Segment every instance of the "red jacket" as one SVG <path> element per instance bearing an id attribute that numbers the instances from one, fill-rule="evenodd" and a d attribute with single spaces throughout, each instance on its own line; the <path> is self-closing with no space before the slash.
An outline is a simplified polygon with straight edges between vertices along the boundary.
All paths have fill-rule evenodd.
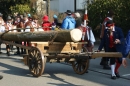
<path id="1" fill-rule="evenodd" d="M 52 29 L 50 27 L 53 25 L 48 21 L 44 21 L 42 24 L 42 27 L 44 31 L 48 31 Z"/>

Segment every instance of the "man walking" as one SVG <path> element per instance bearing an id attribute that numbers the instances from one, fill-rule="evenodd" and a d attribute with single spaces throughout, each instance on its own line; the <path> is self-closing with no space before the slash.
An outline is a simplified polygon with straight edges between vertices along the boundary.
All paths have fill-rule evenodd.
<path id="1" fill-rule="evenodd" d="M 107 17 L 105 18 L 102 24 L 101 35 L 100 33 L 100 37 L 101 41 L 104 35 L 104 30 L 107 29 L 106 26 L 107 21 L 112 20 L 113 20 L 114 15 L 114 11 L 113 10 L 109 10 L 108 13 Z M 109 58 L 104 58 L 102 57 L 100 64 L 101 65 L 103 65 L 103 69 L 110 69 L 109 65 L 108 64 Z M 106 52 L 105 46 L 104 44 L 104 49 Z"/>
<path id="2" fill-rule="evenodd" d="M 98 49 L 98 51 L 101 51 L 105 43 L 106 52 L 122 52 L 124 47 L 124 42 L 125 42 L 123 33 L 121 29 L 121 28 L 115 26 L 112 20 L 108 20 L 110 21 L 107 21 L 106 26 L 108 29 L 105 29 L 103 38 L 102 39 L 100 45 Z M 122 63 L 122 59 L 120 58 L 116 58 L 112 57 L 110 58 L 111 72 L 111 79 L 115 79 L 120 77 L 118 70 Z M 116 66 L 115 64 L 116 62 Z"/>

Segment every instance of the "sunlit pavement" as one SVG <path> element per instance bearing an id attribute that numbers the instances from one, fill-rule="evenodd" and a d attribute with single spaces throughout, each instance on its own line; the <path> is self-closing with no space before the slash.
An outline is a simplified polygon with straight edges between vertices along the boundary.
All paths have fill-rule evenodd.
<path id="1" fill-rule="evenodd" d="M 111 80 L 110 77 L 111 71 L 109 70 L 105 70 L 99 65 L 101 58 L 91 59 L 89 68 L 88 72 L 90 72 L 83 75 L 79 75 L 74 72 L 70 64 L 63 63 L 65 64 L 57 63 L 46 63 L 45 70 L 43 74 L 43 75 L 38 78 L 32 76 L 29 71 L 28 67 L 26 66 L 21 62 L 22 56 L 14 55 L 13 56 L 13 52 L 11 52 L 11 56 L 8 56 L 6 55 L 5 46 L 6 45 L 2 44 L 2 54 L 0 54 L 0 75 L 2 75 L 5 77 L 1 80 L 0 81 L 0 86 L 129 86 L 130 76 L 130 61 L 128 58 L 128 66 L 127 68 L 121 67 L 119 71 L 120 71 L 121 78 L 116 80 Z M 97 44 L 95 44 L 95 49 L 97 48 Z M 15 52 L 16 50 L 17 49 L 13 50 Z"/>

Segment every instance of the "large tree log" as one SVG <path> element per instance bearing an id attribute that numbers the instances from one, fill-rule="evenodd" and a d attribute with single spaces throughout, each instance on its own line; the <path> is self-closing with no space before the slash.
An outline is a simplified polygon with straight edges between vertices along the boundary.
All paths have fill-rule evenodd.
<path id="1" fill-rule="evenodd" d="M 74 29 L 72 30 L 66 30 L 54 31 L 50 31 L 36 32 L 14 32 L 0 33 L 1 40 L 12 41 L 41 41 L 45 42 L 54 40 L 52 41 L 57 42 L 76 42 L 80 41 L 82 36 L 82 32 L 78 29 Z"/>

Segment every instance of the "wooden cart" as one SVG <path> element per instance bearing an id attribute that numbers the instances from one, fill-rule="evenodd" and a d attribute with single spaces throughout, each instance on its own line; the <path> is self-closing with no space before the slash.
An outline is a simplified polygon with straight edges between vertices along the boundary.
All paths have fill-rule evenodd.
<path id="1" fill-rule="evenodd" d="M 122 54 L 117 52 L 116 53 L 114 52 L 88 52 L 88 50 L 84 47 L 81 45 L 86 44 L 88 43 L 86 42 L 76 42 L 78 43 L 71 42 L 67 42 L 63 43 L 59 42 L 54 42 L 51 44 L 48 42 L 30 42 L 31 44 L 31 46 L 25 46 L 6 41 L 2 41 L 5 43 L 26 49 L 27 49 L 27 54 L 23 55 L 23 60 L 25 64 L 26 65 L 30 68 L 29 69 L 33 76 L 38 77 L 42 75 L 44 71 L 46 62 L 64 62 L 72 64 L 73 70 L 78 74 L 85 74 L 89 67 L 89 63 L 90 59 L 100 57 L 122 57 Z"/>
<path id="2" fill-rule="evenodd" d="M 27 54 L 23 55 L 23 60 L 25 64 L 29 67 L 29 69 L 33 76 L 37 77 L 42 75 L 43 74 L 46 62 L 66 62 L 72 64 L 72 66 L 74 70 L 77 74 L 84 74 L 87 70 L 89 66 L 89 63 L 90 53 L 88 53 L 86 48 L 81 46 L 84 44 L 86 44 L 86 42 L 82 43 L 84 42 L 76 42 L 78 43 L 71 42 L 67 42 L 63 43 L 59 42 L 54 42 L 51 44 L 48 42 L 30 42 L 31 44 L 31 46 L 25 46 L 18 44 L 7 41 L 1 41 L 4 43 L 8 43 L 6 44 L 12 45 L 23 48 L 27 50 Z"/>
<path id="3" fill-rule="evenodd" d="M 42 75 L 44 71 L 46 62 L 66 62 L 72 64 L 72 66 L 74 70 L 77 74 L 83 74 L 87 71 L 89 66 L 89 62 L 91 58 L 104 57 L 122 57 L 122 54 L 117 52 L 116 53 L 114 52 L 88 52 L 88 51 L 83 45 L 88 43 L 86 42 L 56 42 L 50 41 L 52 42 L 46 42 L 30 41 L 31 46 L 26 46 L 10 42 L 11 41 L 8 41 L 0 40 L 4 43 L 15 46 L 23 48 L 27 50 L 27 54 L 22 56 L 24 59 L 23 60 L 25 64 L 29 67 L 29 69 L 33 76 L 38 77 Z M 0 38 L 14 40 L 12 37 L 14 37 L 18 40 L 19 39 L 21 39 L 21 36 L 22 36 L 24 40 L 24 36 L 29 35 L 35 36 L 36 35 L 34 33 L 7 33 L 9 34 L 5 34 Z M 56 35 L 54 34 L 51 35 L 52 39 L 53 40 L 57 35 L 57 32 Z M 36 34 L 39 38 L 39 33 L 36 33 Z M 58 33 L 58 34 L 62 35 L 64 33 Z M 26 39 L 31 39 L 27 37 Z M 12 36 L 11 38 L 10 35 Z M 45 38 L 44 35 L 43 37 Z M 48 31 L 47 33 L 49 33 Z M 23 34 L 21 35 L 19 34 Z"/>

